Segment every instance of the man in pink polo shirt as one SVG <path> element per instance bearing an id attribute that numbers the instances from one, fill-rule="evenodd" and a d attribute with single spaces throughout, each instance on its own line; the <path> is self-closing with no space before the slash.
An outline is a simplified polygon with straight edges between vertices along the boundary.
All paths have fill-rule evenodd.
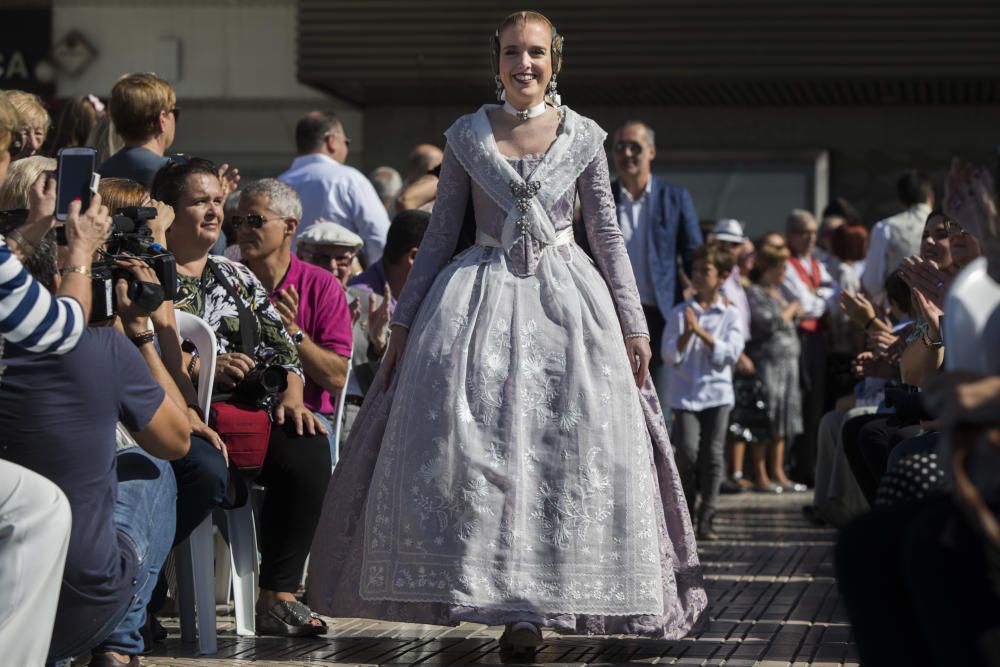
<path id="1" fill-rule="evenodd" d="M 290 186 L 269 177 L 252 184 L 243 190 L 233 220 L 243 261 L 260 280 L 281 317 L 288 333 L 297 346 L 305 375 L 304 404 L 326 422 L 331 444 L 331 459 L 336 463 L 337 451 L 332 422 L 341 391 L 345 383 L 352 347 L 352 325 L 345 290 L 329 272 L 299 260 L 290 252 L 302 210 L 298 195 Z"/>

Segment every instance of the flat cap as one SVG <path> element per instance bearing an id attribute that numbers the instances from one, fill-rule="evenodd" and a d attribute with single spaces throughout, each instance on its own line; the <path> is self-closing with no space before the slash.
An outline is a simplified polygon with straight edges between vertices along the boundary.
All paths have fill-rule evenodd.
<path id="1" fill-rule="evenodd" d="M 334 223 L 320 220 L 307 227 L 297 238 L 297 243 L 310 243 L 320 245 L 333 245 L 360 249 L 363 245 L 362 238 L 341 225 Z"/>

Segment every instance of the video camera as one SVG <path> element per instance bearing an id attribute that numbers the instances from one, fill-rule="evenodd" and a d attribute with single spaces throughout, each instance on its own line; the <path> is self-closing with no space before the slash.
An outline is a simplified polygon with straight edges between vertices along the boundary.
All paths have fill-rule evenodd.
<path id="1" fill-rule="evenodd" d="M 152 207 L 128 207 L 117 210 L 112 217 L 112 229 L 104 250 L 100 251 L 100 259 L 94 262 L 91 267 L 92 277 L 93 299 L 91 320 L 96 322 L 109 319 L 117 313 L 118 306 L 114 285 L 120 278 L 128 281 L 128 297 L 148 311 L 156 310 L 164 300 L 175 300 L 178 279 L 175 256 L 154 241 L 148 222 L 156 217 L 156 209 Z M 140 281 L 130 272 L 117 265 L 116 259 L 133 258 L 143 261 L 156 273 L 160 285 Z"/>

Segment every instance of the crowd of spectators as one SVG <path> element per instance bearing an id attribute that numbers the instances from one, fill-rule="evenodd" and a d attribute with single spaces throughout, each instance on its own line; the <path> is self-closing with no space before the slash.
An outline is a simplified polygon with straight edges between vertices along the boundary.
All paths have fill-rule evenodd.
<path id="1" fill-rule="evenodd" d="M 155 618 L 168 592 L 161 570 L 168 553 L 217 508 L 233 506 L 248 485 L 261 486 L 259 634 L 318 635 L 326 626 L 297 596 L 331 470 L 387 347 L 388 326 L 431 216 L 442 154 L 436 145 L 416 145 L 403 171 L 380 166 L 367 177 L 346 163 L 352 141 L 333 112 L 311 112 L 298 122 L 293 142 L 298 156 L 279 176 L 242 184 L 238 168 L 168 154 L 181 121 L 176 96 L 169 84 L 151 73 L 122 76 L 105 103 L 93 95 L 67 100 L 50 141 L 50 116 L 37 97 L 17 91 L 0 92 L 0 276 L 0 526 L 20 539 L 0 541 L 0 588 L 16 592 L 8 619 L 0 617 L 0 645 L 15 646 L 15 664 L 60 664 L 90 651 L 92 666 L 133 665 L 162 633 Z M 955 162 L 938 208 L 933 183 L 918 171 L 905 171 L 896 184 L 901 212 L 869 227 L 850 203 L 838 197 L 819 216 L 797 208 L 752 243 L 739 220 L 699 221 L 688 190 L 654 176 L 655 131 L 642 121 L 628 121 L 615 131 L 610 147 L 618 178 L 611 189 L 653 344 L 652 374 L 672 426 L 677 464 L 699 540 L 718 540 L 715 521 L 719 492 L 814 493 L 804 510 L 811 521 L 843 529 L 836 566 L 865 664 L 896 664 L 903 644 L 910 664 L 981 664 L 991 650 L 1000 528 L 992 465 L 999 397 L 996 339 L 943 340 L 943 318 L 951 282 L 987 259 L 994 280 L 1000 272 L 995 199 L 988 173 Z M 197 388 L 204 353 L 179 337 L 176 310 L 199 316 L 215 333 L 214 403 L 274 418 L 259 434 L 267 451 L 254 466 L 231 459 L 219 414 L 198 407 Z M 102 180 L 89 204 L 72 203 L 60 247 L 56 243 L 54 158 L 60 148 L 94 147 Z M 150 209 L 146 249 L 174 256 L 176 285 L 163 285 L 151 262 L 103 248 L 115 212 Z M 91 312 L 94 258 L 114 265 L 115 316 L 98 322 Z M 989 347 L 985 368 L 949 368 L 945 352 L 952 345 Z M 977 598 L 935 634 L 939 611 L 975 588 Z M 945 651 L 958 637 L 966 642 L 960 663 Z M 264 370 L 281 379 L 262 391 Z"/>
<path id="2" fill-rule="evenodd" d="M 284 174 L 240 186 L 239 170 L 200 159 L 169 155 L 181 114 L 172 87 L 154 74 L 123 76 L 111 90 L 107 107 L 94 95 L 66 101 L 54 137 L 46 109 L 37 97 L 17 91 L 0 92 L 0 229 L 2 376 L 0 384 L 0 519 L 14 539 L 0 542 L 0 580 L 13 596 L 0 623 L 0 641 L 13 665 L 65 664 L 89 653 L 91 666 L 132 665 L 164 634 L 156 619 L 169 591 L 162 569 L 169 552 L 214 510 L 246 501 L 249 484 L 264 489 L 260 518 L 260 588 L 256 624 L 258 633 L 299 636 L 322 633 L 326 625 L 296 598 L 332 467 L 337 458 L 337 405 L 345 398 L 358 406 L 386 348 L 390 311 L 406 280 L 430 214 L 403 210 L 389 223 L 402 189 L 401 176 L 391 168 L 377 169 L 372 182 L 344 162 L 351 142 L 334 114 L 313 112 L 295 128 L 298 157 Z M 75 200 L 64 223 L 54 220 L 59 149 L 93 147 L 100 185 L 88 204 Z M 179 335 L 176 311 L 194 314 L 214 330 L 217 342 L 212 412 L 205 415 L 196 398 L 203 354 Z M 226 404 L 265 418 L 259 431 L 267 446 L 257 465 L 245 465 L 218 413 Z M 114 306 L 112 318 L 98 318 L 91 308 L 97 264 L 110 270 Z M 124 246 L 107 243 L 112 226 L 118 239 L 130 225 L 142 229 Z M 176 275 L 155 260 L 169 250 Z"/>

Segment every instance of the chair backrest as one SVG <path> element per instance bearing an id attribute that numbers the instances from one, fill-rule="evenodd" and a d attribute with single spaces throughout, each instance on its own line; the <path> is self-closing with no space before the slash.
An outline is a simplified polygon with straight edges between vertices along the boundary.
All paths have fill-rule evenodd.
<path id="1" fill-rule="evenodd" d="M 182 341 L 188 340 L 196 347 L 201 358 L 199 376 L 197 380 L 198 402 L 207 419 L 211 406 L 217 351 L 217 343 L 215 334 L 206 322 L 200 318 L 191 314 L 177 310 L 175 311 L 179 335 Z"/>
<path id="2" fill-rule="evenodd" d="M 945 366 L 947 370 L 961 370 L 991 374 L 1000 373 L 1000 285 L 988 275 L 986 258 L 979 258 L 963 269 L 953 281 L 945 301 L 944 331 L 945 353 Z"/>
<path id="3" fill-rule="evenodd" d="M 343 416 L 348 389 L 350 382 L 350 377 L 352 369 L 353 351 L 352 356 L 348 359 L 347 370 L 345 376 L 344 385 L 340 393 L 336 406 L 334 428 L 334 439 L 338 447 L 341 439 L 341 433 L 343 422 Z"/>

